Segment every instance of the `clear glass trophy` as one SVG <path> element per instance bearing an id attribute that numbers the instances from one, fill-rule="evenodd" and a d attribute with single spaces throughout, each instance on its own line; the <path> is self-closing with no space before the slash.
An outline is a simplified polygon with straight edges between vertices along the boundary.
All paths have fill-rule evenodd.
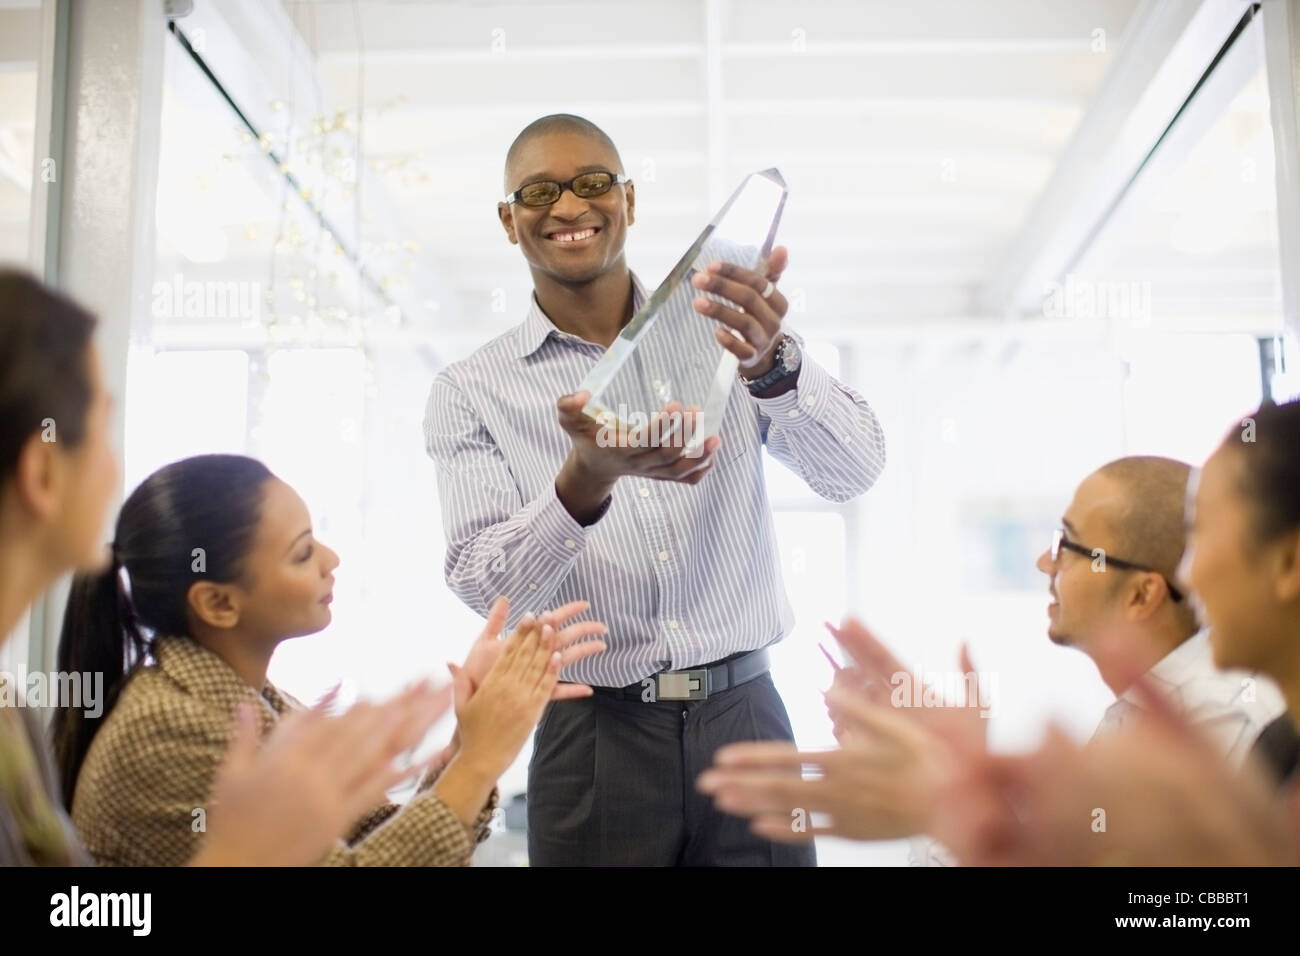
<path id="1" fill-rule="evenodd" d="M 718 433 L 737 371 L 737 359 L 717 342 L 713 331 L 730 327 L 695 310 L 693 300 L 700 295 L 723 303 L 722 297 L 693 287 L 690 276 L 718 259 L 759 271 L 770 255 L 788 190 L 776 168 L 749 174 L 710 221 L 657 289 L 651 294 L 576 390 L 591 393 L 583 411 L 603 426 L 597 441 L 610 444 L 680 444 L 686 455 L 700 455 L 704 440 Z M 673 401 L 682 404 L 682 415 L 659 418 L 659 413 Z"/>

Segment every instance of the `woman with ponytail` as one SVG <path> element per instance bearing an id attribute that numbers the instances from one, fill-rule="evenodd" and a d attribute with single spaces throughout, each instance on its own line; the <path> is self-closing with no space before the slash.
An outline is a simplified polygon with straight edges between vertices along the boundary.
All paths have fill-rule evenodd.
<path id="1" fill-rule="evenodd" d="M 115 590 L 118 574 L 105 568 L 101 531 L 118 480 L 108 434 L 111 400 L 104 387 L 93 342 L 94 316 L 22 273 L 0 268 L 0 645 L 14 633 L 28 608 L 63 574 L 75 569 L 91 575 L 75 589 L 86 627 L 107 627 L 104 642 L 76 641 L 80 663 L 111 675 L 123 673 L 135 629 Z M 279 721 L 270 737 L 259 741 L 253 710 L 238 706 L 221 731 L 230 744 L 213 775 L 206 836 L 196 840 L 186 862 L 198 865 L 305 865 L 323 857 L 386 792 L 413 772 L 393 766 L 395 759 L 419 742 L 449 704 L 448 695 L 426 684 L 379 705 L 359 704 L 337 718 L 318 708 Z M 35 711 L 0 696 L 0 866 L 81 864 L 90 861 L 63 811 L 58 779 Z M 531 652 L 530 667 L 547 654 L 540 627 L 523 637 L 513 636 L 500 654 L 501 661 Z M 68 755 L 82 751 L 95 726 L 68 720 L 62 727 Z"/>
<path id="2" fill-rule="evenodd" d="M 128 497 L 115 526 L 114 561 L 107 572 L 77 579 L 69 598 L 60 649 L 60 667 L 70 672 L 104 669 L 106 706 L 96 721 L 74 708 L 63 708 L 55 722 L 55 748 L 73 820 L 87 848 L 102 865 L 175 865 L 192 854 L 203 828 L 211 781 L 227 743 L 230 714 L 240 700 L 255 704 L 265 731 L 300 705 L 266 680 L 274 649 L 284 640 L 321 631 L 329 622 L 337 555 L 313 536 L 308 510 L 297 494 L 256 460 L 238 455 L 203 455 L 172 463 L 152 474 Z M 379 804 L 320 862 L 324 865 L 467 865 L 477 842 L 485 838 L 496 801 L 495 783 L 528 739 L 552 690 L 538 699 L 539 671 L 489 659 L 508 608 L 502 599 L 461 677 L 458 734 L 408 805 Z M 555 676 L 561 664 L 600 652 L 604 644 L 583 639 L 604 630 L 599 622 L 580 622 L 553 636 L 551 627 L 588 607 L 577 601 L 543 618 L 548 644 L 555 643 Z M 565 685 L 556 692 L 569 696 L 591 693 L 584 685 Z"/>
<path id="3" fill-rule="evenodd" d="M 152 645 L 133 608 L 144 607 L 154 630 L 172 634 L 184 634 L 188 626 L 180 603 L 167 601 L 165 596 L 184 591 L 196 578 L 191 565 L 206 567 L 210 559 L 216 577 L 229 577 L 241 551 L 247 548 L 256 523 L 261 486 L 272 475 L 259 461 L 235 456 L 208 456 L 177 463 L 154 474 L 126 501 L 117 522 L 108 565 L 102 570 L 74 577 L 67 602 L 58 654 L 59 671 L 71 674 L 104 674 L 103 705 L 94 719 L 81 708 L 63 707 L 53 717 L 53 735 L 62 788 L 69 807 L 81 765 L 96 733 L 114 707 L 133 665 L 148 658 Z M 123 574 L 128 560 L 135 575 L 129 586 Z M 190 541 L 197 542 L 198 556 L 191 558 Z M 181 521 L 182 508 L 189 513 L 189 521 Z"/>

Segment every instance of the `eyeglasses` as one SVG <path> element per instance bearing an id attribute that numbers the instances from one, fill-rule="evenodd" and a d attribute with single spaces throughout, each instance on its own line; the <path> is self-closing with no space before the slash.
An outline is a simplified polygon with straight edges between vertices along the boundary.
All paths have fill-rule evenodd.
<path id="1" fill-rule="evenodd" d="M 557 202 L 565 189 L 570 189 L 577 197 L 585 199 L 598 197 L 608 192 L 613 185 L 631 182 L 627 176 L 604 171 L 594 171 L 581 174 L 566 182 L 542 181 L 529 183 L 505 197 L 504 202 L 508 204 L 518 201 L 524 205 L 532 207 L 543 207 Z"/>
<path id="2" fill-rule="evenodd" d="M 1119 569 L 1152 573 L 1160 573 L 1147 566 L 1112 557 L 1102 549 L 1092 549 L 1068 539 L 1064 528 L 1057 528 L 1054 532 L 1050 552 L 1051 561 L 1056 564 L 1063 549 L 1091 558 L 1102 557 L 1104 567 L 1114 566 Z M 1162 574 L 1170 595 L 1176 603 L 1183 600 L 1183 594 L 1169 579 Z"/>

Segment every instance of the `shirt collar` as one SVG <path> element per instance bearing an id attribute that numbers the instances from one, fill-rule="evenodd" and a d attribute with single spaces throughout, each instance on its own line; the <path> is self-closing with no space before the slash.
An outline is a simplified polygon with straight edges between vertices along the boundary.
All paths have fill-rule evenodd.
<path id="1" fill-rule="evenodd" d="M 557 338 L 570 340 L 581 343 L 586 341 L 579 337 L 562 331 L 556 327 L 539 305 L 534 291 L 530 296 L 530 306 L 526 319 L 520 327 L 516 356 L 521 359 L 526 358 L 536 352 L 552 334 Z M 629 270 L 633 287 L 633 316 L 642 307 L 647 297 L 645 289 L 635 272 Z"/>
<path id="2" fill-rule="evenodd" d="M 233 714 L 237 705 L 244 701 L 257 702 L 262 732 L 267 733 L 288 708 L 286 700 L 268 680 L 259 693 L 250 686 L 219 656 L 188 637 L 164 636 L 157 640 L 154 650 L 158 668 L 190 694 Z"/>
<path id="3" fill-rule="evenodd" d="M 1212 651 L 1209 641 L 1208 629 L 1202 628 L 1171 651 L 1150 668 L 1146 675 L 1158 686 L 1168 689 L 1180 687 L 1198 676 L 1215 673 Z M 1128 688 L 1120 697 L 1134 706 L 1141 706 L 1134 688 Z"/>

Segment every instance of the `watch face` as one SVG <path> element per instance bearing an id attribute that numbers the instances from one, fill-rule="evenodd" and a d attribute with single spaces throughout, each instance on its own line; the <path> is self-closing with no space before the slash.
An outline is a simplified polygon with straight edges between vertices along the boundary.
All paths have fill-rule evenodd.
<path id="1" fill-rule="evenodd" d="M 800 354 L 798 345 L 793 338 L 787 336 L 784 341 L 781 351 L 781 357 L 783 365 L 787 371 L 793 371 L 800 363 Z"/>

